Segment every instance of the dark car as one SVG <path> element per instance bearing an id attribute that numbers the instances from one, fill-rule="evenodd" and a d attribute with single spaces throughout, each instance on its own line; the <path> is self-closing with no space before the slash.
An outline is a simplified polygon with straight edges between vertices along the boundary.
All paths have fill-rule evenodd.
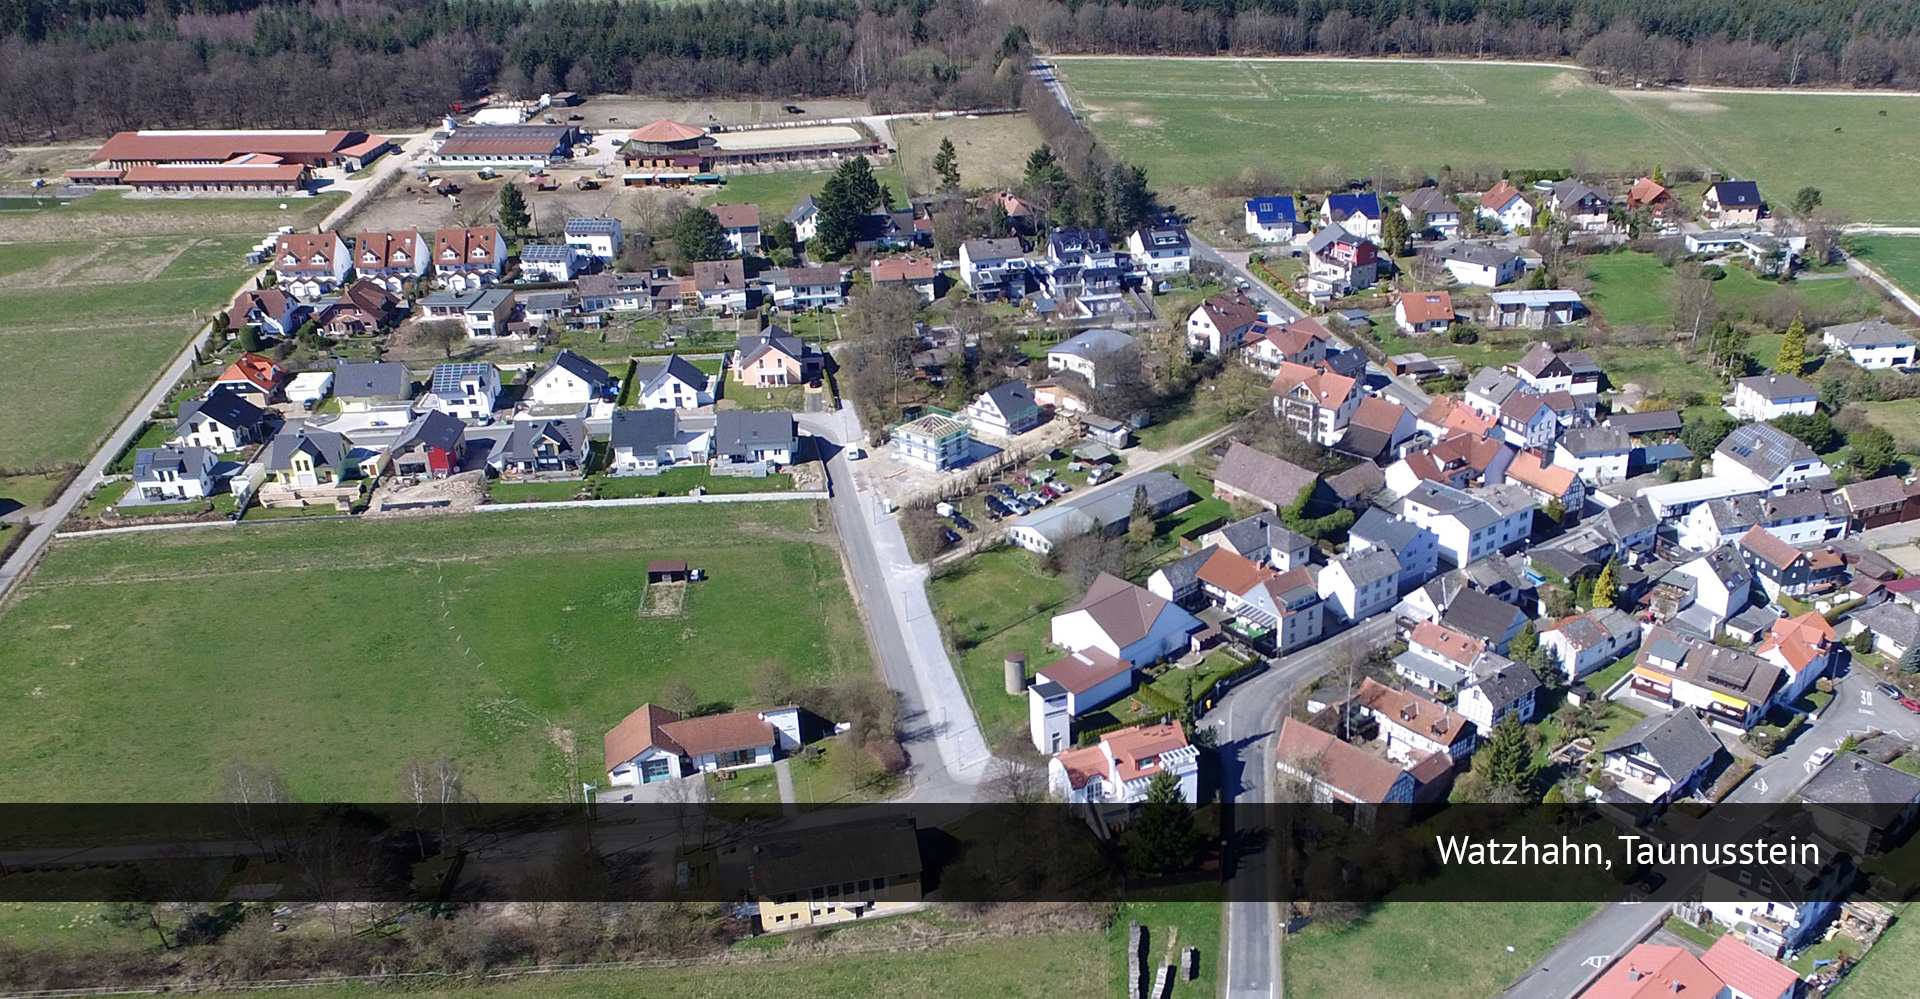
<path id="1" fill-rule="evenodd" d="M 976 529 L 975 525 L 968 519 L 956 513 L 952 519 L 954 525 L 963 531 L 972 532 Z"/>
<path id="2" fill-rule="evenodd" d="M 951 528 L 942 528 L 942 536 L 945 543 L 949 545 L 957 544 L 962 540 L 960 535 Z"/>
<path id="3" fill-rule="evenodd" d="M 1900 705 L 1907 710 L 1920 715 L 1920 702 L 1910 697 L 1903 697 L 1899 699 Z"/>
<path id="4" fill-rule="evenodd" d="M 584 116 L 579 114 L 572 114 L 568 116 L 568 121 L 579 121 L 584 120 Z"/>
<path id="5" fill-rule="evenodd" d="M 804 113 L 804 108 L 793 104 L 785 104 L 782 109 L 787 113 L 792 114 L 800 114 Z"/>
<path id="6" fill-rule="evenodd" d="M 1012 499 L 1016 497 L 1014 490 L 1007 484 L 1001 483 L 993 485 L 993 490 L 1005 499 Z"/>
<path id="7" fill-rule="evenodd" d="M 1876 684 L 1876 689 L 1884 695 L 1894 700 L 1898 700 L 1905 696 L 1903 691 L 1898 687 L 1889 683 L 1883 682 Z"/>
<path id="8" fill-rule="evenodd" d="M 986 497 L 985 503 L 990 515 L 997 518 L 1010 515 L 1011 511 L 997 496 L 990 495 Z"/>

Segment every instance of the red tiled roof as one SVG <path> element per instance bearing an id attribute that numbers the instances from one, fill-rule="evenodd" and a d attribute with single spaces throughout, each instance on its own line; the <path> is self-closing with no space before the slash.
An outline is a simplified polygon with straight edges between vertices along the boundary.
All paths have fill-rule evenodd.
<path id="1" fill-rule="evenodd" d="M 1096 647 L 1072 653 L 1040 669 L 1036 672 L 1073 694 L 1080 694 L 1123 673 L 1130 672 L 1134 667 L 1128 661 L 1115 657 Z"/>
<path id="2" fill-rule="evenodd" d="M 1681 947 L 1641 944 L 1627 954 L 1581 994 L 1580 999 L 1716 999 L 1723 987 L 1722 981 L 1698 959 Z"/>
<path id="3" fill-rule="evenodd" d="M 671 721 L 660 726 L 660 730 L 692 756 L 722 753 L 776 745 L 777 739 L 773 727 L 755 712 L 743 711 Z"/>
<path id="4" fill-rule="evenodd" d="M 1576 478 L 1574 471 L 1566 467 L 1549 464 L 1532 451 L 1521 451 L 1513 457 L 1506 470 L 1507 477 L 1555 498 L 1565 497 Z"/>
<path id="5" fill-rule="evenodd" d="M 1335 791 L 1346 800 L 1379 804 L 1384 802 L 1403 772 L 1399 766 L 1335 738 L 1332 734 L 1295 719 L 1287 717 L 1283 722 L 1276 750 L 1276 762 L 1311 772 L 1316 781 Z"/>
<path id="6" fill-rule="evenodd" d="M 910 257 L 879 259 L 873 260 L 871 279 L 876 283 L 894 281 L 920 281 L 934 279 L 936 270 L 934 262 L 930 257 Z"/>
<path id="7" fill-rule="evenodd" d="M 1161 768 L 1159 758 L 1162 754 L 1186 747 L 1189 743 L 1182 725 L 1177 721 L 1170 721 L 1165 724 L 1127 728 L 1106 734 L 1101 740 L 1106 752 L 1114 758 L 1115 777 L 1122 783 L 1159 772 Z"/>
<path id="8" fill-rule="evenodd" d="M 496 227 L 467 227 L 438 230 L 435 237 L 434 263 L 452 265 L 456 260 L 466 264 L 491 264 L 500 262 L 495 259 L 499 235 Z"/>
<path id="9" fill-rule="evenodd" d="M 360 233 L 356 240 L 355 266 L 361 268 L 386 268 L 411 267 L 431 255 L 417 231 L 369 231 Z"/>
<path id="10" fill-rule="evenodd" d="M 1804 552 L 1756 524 L 1738 539 L 1738 545 L 1776 568 L 1785 569 L 1804 556 Z"/>
<path id="11" fill-rule="evenodd" d="M 1398 295 L 1398 304 L 1407 321 L 1411 323 L 1422 323 L 1440 321 L 1451 322 L 1456 315 L 1449 291 L 1431 292 L 1409 292 Z"/>
<path id="12" fill-rule="evenodd" d="M 1818 613 L 1810 611 L 1796 618 L 1779 618 L 1768 627 L 1765 639 L 1755 650 L 1760 656 L 1777 649 L 1785 660 L 1797 671 L 1821 656 L 1837 639 L 1837 634 L 1829 623 Z"/>
<path id="13" fill-rule="evenodd" d="M 185 160 L 228 160 L 247 153 L 264 153 L 311 158 L 331 155 L 360 139 L 362 133 L 343 130 L 319 131 L 178 131 L 150 130 L 116 133 L 94 155 L 94 159 L 107 161 L 142 160 L 158 162 Z"/>
<path id="14" fill-rule="evenodd" d="M 758 204 L 717 204 L 710 207 L 710 211 L 714 214 L 723 228 L 734 228 L 757 227 L 760 221 Z"/>
<path id="15" fill-rule="evenodd" d="M 1496 211 L 1502 208 L 1521 193 L 1512 184 L 1503 179 L 1483 194 L 1480 200 L 1480 205 L 1490 210 Z"/>
<path id="16" fill-rule="evenodd" d="M 1355 701 L 1380 714 L 1383 722 L 1416 732 L 1443 745 L 1451 746 L 1471 736 L 1467 719 L 1450 708 L 1407 691 L 1392 689 L 1367 677 L 1355 696 Z"/>
<path id="17" fill-rule="evenodd" d="M 643 704 L 607 733 L 604 740 L 604 763 L 608 771 L 638 756 L 650 748 L 657 748 L 677 754 L 683 753 L 683 749 L 662 731 L 663 725 L 679 720 L 675 712 L 649 704 Z"/>
<path id="18" fill-rule="evenodd" d="M 1210 584 L 1226 592 L 1238 595 L 1246 593 L 1261 583 L 1278 575 L 1277 571 L 1262 566 L 1243 556 L 1221 548 L 1207 560 L 1196 573 L 1196 578 L 1202 582 Z"/>
<path id="19" fill-rule="evenodd" d="M 1378 396 L 1368 396 L 1362 400 L 1351 419 L 1349 424 L 1389 434 L 1398 427 L 1401 419 L 1408 412 L 1403 405 Z"/>
<path id="20" fill-rule="evenodd" d="M 1432 621 L 1423 621 L 1416 625 L 1410 636 L 1412 644 L 1439 654 L 1450 660 L 1463 666 L 1471 666 L 1485 648 L 1486 642 L 1449 629 Z"/>
<path id="21" fill-rule="evenodd" d="M 1720 937 L 1700 959 L 1701 964 L 1723 982 L 1742 994 L 1760 999 L 1771 999 L 1788 994 L 1798 980 L 1796 972 L 1754 950 L 1730 933 Z"/>
<path id="22" fill-rule="evenodd" d="M 216 384 L 242 382 L 270 395 L 286 377 L 285 369 L 271 359 L 260 354 L 248 352 L 241 355 L 216 379 Z"/>
<path id="23" fill-rule="evenodd" d="M 666 119 L 662 119 L 631 131 L 629 139 L 645 142 L 666 143 L 682 142 L 698 138 L 706 134 L 704 129 Z"/>

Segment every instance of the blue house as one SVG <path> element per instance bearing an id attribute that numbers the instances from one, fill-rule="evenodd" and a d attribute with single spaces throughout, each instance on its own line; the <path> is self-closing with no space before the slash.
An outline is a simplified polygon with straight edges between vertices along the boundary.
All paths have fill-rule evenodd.
<path id="1" fill-rule="evenodd" d="M 1245 230 L 1248 235 L 1263 243 L 1289 243 L 1306 232 L 1307 226 L 1299 220 L 1296 201 L 1290 194 L 1254 198 L 1245 203 Z"/>
<path id="2" fill-rule="evenodd" d="M 1318 216 L 1323 226 L 1337 224 L 1347 232 L 1353 235 L 1376 241 L 1381 238 L 1381 209 L 1378 196 L 1370 192 L 1347 192 L 1330 194 L 1322 205 Z"/>

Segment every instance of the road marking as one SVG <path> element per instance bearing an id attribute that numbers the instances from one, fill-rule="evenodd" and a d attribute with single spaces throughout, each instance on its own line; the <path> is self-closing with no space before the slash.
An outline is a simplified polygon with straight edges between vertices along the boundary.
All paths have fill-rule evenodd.
<path id="1" fill-rule="evenodd" d="M 1760 793 L 1764 794 L 1768 792 L 1768 787 L 1764 778 L 1758 778 L 1756 781 L 1756 790 Z"/>
<path id="2" fill-rule="evenodd" d="M 1595 955 L 1588 958 L 1583 962 L 1583 966 L 1599 969 L 1604 968 L 1611 959 L 1611 955 Z"/>
<path id="3" fill-rule="evenodd" d="M 1862 690 L 1860 694 L 1861 707 L 1870 707 L 1873 703 L 1871 690 Z"/>

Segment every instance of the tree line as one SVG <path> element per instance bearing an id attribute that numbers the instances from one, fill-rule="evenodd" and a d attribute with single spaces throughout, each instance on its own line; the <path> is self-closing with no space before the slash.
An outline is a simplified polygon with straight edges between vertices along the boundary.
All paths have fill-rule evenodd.
<path id="1" fill-rule="evenodd" d="M 427 124 L 458 102 L 497 89 L 522 98 L 565 89 L 583 93 L 638 92 L 665 97 L 803 97 L 864 94 L 880 110 L 1008 105 L 1017 98 L 1027 57 L 1023 37 L 977 0 L 728 0 L 700 3 L 503 0 L 388 0 L 375 4 L 331 0 L 299 5 L 243 0 L 97 0 L 0 0 L 0 139 L 14 141 L 146 127 L 384 127 Z"/>
<path id="2" fill-rule="evenodd" d="M 1389 55 L 1562 60 L 1573 59 L 1606 78 L 1643 83 L 1681 82 L 1738 86 L 1841 85 L 1867 87 L 1910 87 L 1920 82 L 1920 6 L 1889 0 L 1837 5 L 1798 0 L 1762 0 L 1741 4 L 1639 0 L 1446 0 L 1049 0 L 1024 6 L 1016 16 L 1041 48 L 1066 53 L 1215 55 L 1222 54 L 1385 56 Z"/>

